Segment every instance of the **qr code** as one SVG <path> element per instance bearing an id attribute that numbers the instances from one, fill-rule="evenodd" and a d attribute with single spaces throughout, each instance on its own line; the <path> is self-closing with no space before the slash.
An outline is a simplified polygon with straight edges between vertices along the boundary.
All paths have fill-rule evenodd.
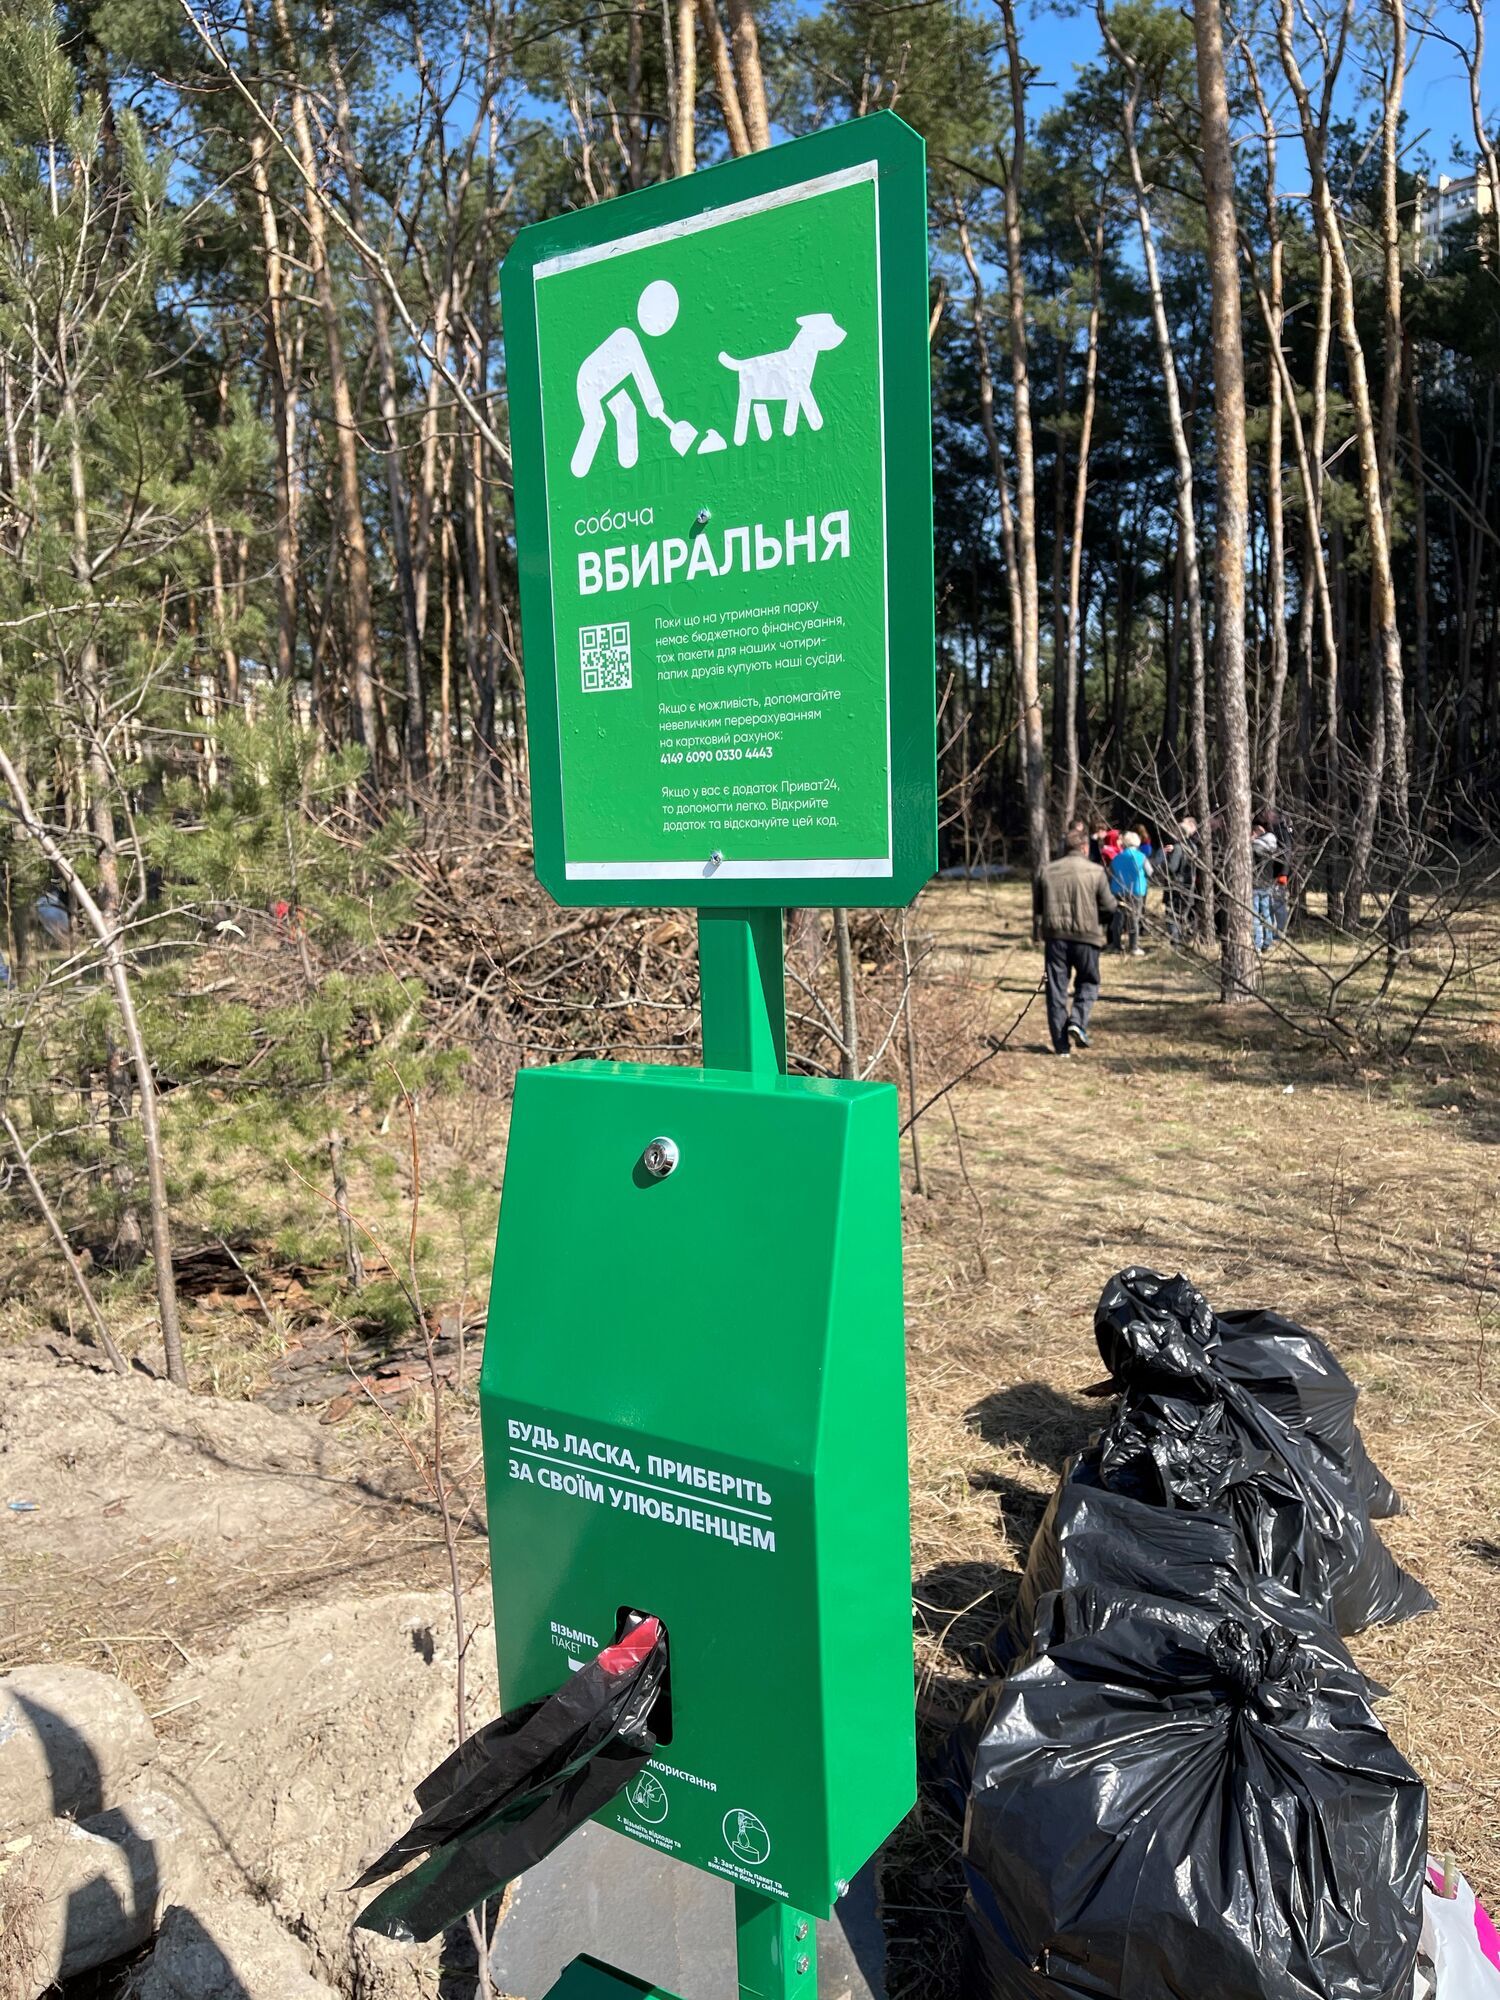
<path id="1" fill-rule="evenodd" d="M 580 628 L 579 638 L 583 692 L 628 690 L 632 687 L 630 626 L 622 622 Z"/>

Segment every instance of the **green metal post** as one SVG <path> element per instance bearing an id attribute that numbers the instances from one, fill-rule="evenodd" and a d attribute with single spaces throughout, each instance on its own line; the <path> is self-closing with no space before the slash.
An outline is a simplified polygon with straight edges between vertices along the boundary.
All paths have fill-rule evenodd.
<path id="1" fill-rule="evenodd" d="M 778 908 L 733 908 L 699 911 L 699 941 L 704 1067 L 766 1073 L 786 1071 L 786 1038 L 782 910 Z"/>
<path id="2" fill-rule="evenodd" d="M 778 908 L 699 911 L 699 942 L 704 1068 L 734 1069 L 764 1074 L 786 1071 L 783 911 Z M 739 2000 L 817 2000 L 816 1932 L 811 1917 L 778 1900 L 736 1885 L 735 1902 Z"/>
<path id="3" fill-rule="evenodd" d="M 786 1904 L 742 1887 L 735 1887 L 735 1904 L 739 2000 L 816 2000 L 817 1976 L 815 1927 L 810 1916 Z"/>

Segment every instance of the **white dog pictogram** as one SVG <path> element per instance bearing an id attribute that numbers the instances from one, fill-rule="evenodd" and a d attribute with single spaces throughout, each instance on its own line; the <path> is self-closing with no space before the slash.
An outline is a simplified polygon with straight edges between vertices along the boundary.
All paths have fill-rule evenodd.
<path id="1" fill-rule="evenodd" d="M 781 351 L 740 360 L 720 351 L 720 363 L 739 374 L 739 396 L 733 437 L 736 446 L 746 443 L 752 408 L 760 439 L 768 442 L 772 434 L 770 403 L 784 404 L 783 435 L 792 436 L 802 413 L 813 430 L 821 430 L 824 419 L 812 392 L 812 379 L 818 355 L 841 344 L 847 333 L 828 312 L 819 312 L 798 316 L 799 331 L 789 346 Z"/>

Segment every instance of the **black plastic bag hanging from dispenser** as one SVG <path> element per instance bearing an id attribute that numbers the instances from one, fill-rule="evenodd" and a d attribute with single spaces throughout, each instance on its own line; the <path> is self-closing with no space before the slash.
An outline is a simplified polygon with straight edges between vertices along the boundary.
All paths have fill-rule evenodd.
<path id="1" fill-rule="evenodd" d="M 356 1927 L 405 1942 L 430 1940 L 540 1860 L 621 1791 L 648 1762 L 657 1740 L 647 1725 L 667 1668 L 666 1638 L 657 1618 L 631 1616 L 618 1638 L 550 1695 L 499 1717 L 474 1734 L 414 1789 L 421 1813 L 408 1830 L 352 1885 L 358 1889 L 383 1879 L 424 1853 L 427 1858 L 374 1899 L 356 1918 Z"/>
<path id="2" fill-rule="evenodd" d="M 1039 1607 L 1037 1645 L 1004 1684 L 979 1749 L 964 1839 L 969 1966 L 961 1989 L 969 2000 L 1409 2000 L 1415 1970 L 1426 1832 L 1426 1792 L 1371 1711 L 1357 1667 L 1330 1633 L 1313 1648 L 1279 1625 L 1176 1603 L 1125 1599 L 1094 1589 L 1056 1594 Z"/>
<path id="3" fill-rule="evenodd" d="M 1096 1340 L 1114 1382 L 1124 1393 L 1120 1416 L 1150 1429 L 1189 1438 L 1215 1404 L 1223 1407 L 1219 1421 L 1239 1438 L 1247 1454 L 1265 1453 L 1289 1474 L 1326 1556 L 1333 1615 L 1340 1631 L 1349 1635 L 1375 1624 L 1403 1620 L 1435 1608 L 1432 1595 L 1393 1560 L 1373 1526 L 1351 1447 L 1305 1423 L 1292 1425 L 1235 1378 L 1221 1359 L 1223 1344 L 1212 1308 L 1184 1276 L 1167 1277 L 1133 1266 L 1117 1274 L 1104 1288 L 1095 1315 Z"/>

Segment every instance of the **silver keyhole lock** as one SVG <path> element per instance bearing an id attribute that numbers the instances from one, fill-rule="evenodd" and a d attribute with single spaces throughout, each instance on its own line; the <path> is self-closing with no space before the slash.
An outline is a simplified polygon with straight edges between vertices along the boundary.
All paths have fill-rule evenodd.
<path id="1" fill-rule="evenodd" d="M 655 1138 L 647 1144 L 642 1157 L 647 1172 L 657 1179 L 665 1179 L 676 1169 L 680 1159 L 680 1151 L 675 1141 L 668 1137 L 663 1136 Z"/>
<path id="2" fill-rule="evenodd" d="M 711 510 L 706 506 L 702 506 L 695 515 L 694 526 L 700 529 L 708 524 L 711 518 Z"/>

